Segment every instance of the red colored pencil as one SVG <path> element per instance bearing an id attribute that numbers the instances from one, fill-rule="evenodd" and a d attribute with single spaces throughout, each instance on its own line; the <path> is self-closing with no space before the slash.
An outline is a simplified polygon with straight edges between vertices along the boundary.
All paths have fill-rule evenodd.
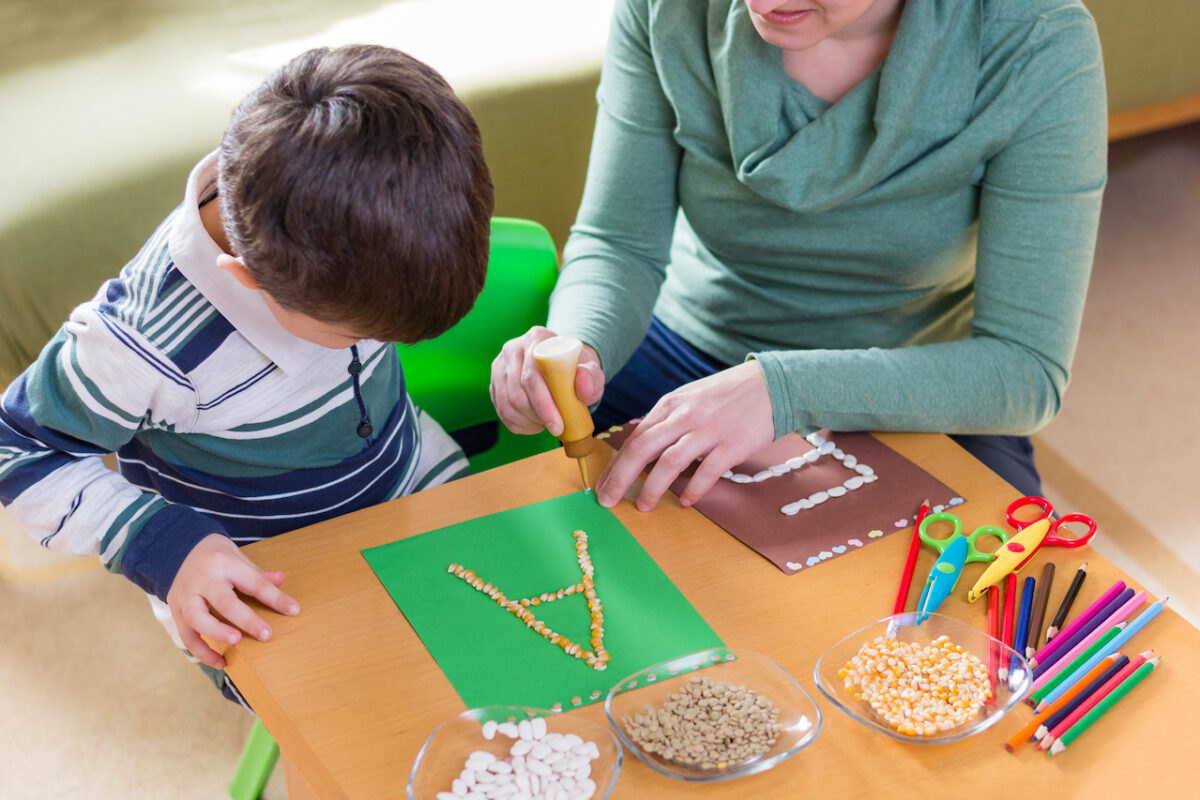
<path id="1" fill-rule="evenodd" d="M 1048 750 L 1058 738 L 1098 704 L 1115 688 L 1145 662 L 1152 655 L 1154 651 L 1147 651 L 1140 654 L 1129 662 L 1125 667 L 1091 695 L 1086 701 L 1048 733 L 1039 743 L 1039 750 Z"/>
<path id="2" fill-rule="evenodd" d="M 987 618 L 988 634 L 994 640 L 998 640 L 1000 635 L 1000 606 L 999 589 L 998 585 L 991 585 L 988 591 L 988 614 Z M 997 668 L 999 657 L 998 645 L 996 641 L 990 641 L 988 649 L 988 669 L 990 689 L 989 706 L 994 706 L 996 701 L 997 677 Z"/>
<path id="3" fill-rule="evenodd" d="M 905 610 L 921 542 L 919 538 L 919 527 L 923 519 L 930 513 L 929 500 L 925 499 L 922 503 L 917 514 L 909 549 L 901 579 L 894 608 L 892 614 L 902 614 Z"/>
<path id="4" fill-rule="evenodd" d="M 1005 580 L 1005 588 L 1004 609 L 1001 628 L 1001 641 L 1012 648 L 1015 625 L 1014 621 L 1017 591 L 1017 579 L 1015 573 L 1009 573 Z M 1000 665 L 998 671 L 998 677 L 1001 682 L 1007 679 L 1009 662 L 1009 658 L 1000 658 Z"/>

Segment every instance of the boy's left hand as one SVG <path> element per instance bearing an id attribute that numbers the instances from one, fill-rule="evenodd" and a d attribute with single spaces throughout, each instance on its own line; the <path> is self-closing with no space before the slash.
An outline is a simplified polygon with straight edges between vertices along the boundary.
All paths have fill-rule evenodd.
<path id="1" fill-rule="evenodd" d="M 273 635 L 270 626 L 243 601 L 241 595 L 252 596 L 279 613 L 293 615 L 299 612 L 299 603 L 278 588 L 283 581 L 283 573 L 261 570 L 226 536 L 214 533 L 201 540 L 185 558 L 168 592 L 166 600 L 183 644 L 194 657 L 216 669 L 225 669 L 224 659 L 203 640 L 205 636 L 214 641 L 236 644 L 240 639 L 243 631 L 265 642 Z"/>

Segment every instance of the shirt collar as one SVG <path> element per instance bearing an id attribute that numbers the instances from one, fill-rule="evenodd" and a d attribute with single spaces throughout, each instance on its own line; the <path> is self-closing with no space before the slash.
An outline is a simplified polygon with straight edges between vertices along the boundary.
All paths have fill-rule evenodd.
<path id="1" fill-rule="evenodd" d="M 298 373 L 330 353 L 329 349 L 292 335 L 281 326 L 258 291 L 244 287 L 231 274 L 217 266 L 217 258 L 222 252 L 203 227 L 199 212 L 199 201 L 216 189 L 217 167 L 217 152 L 213 151 L 194 167 L 187 181 L 184 201 L 173 223 L 169 237 L 169 251 L 175 266 L 233 326 L 247 341 L 288 374 Z"/>

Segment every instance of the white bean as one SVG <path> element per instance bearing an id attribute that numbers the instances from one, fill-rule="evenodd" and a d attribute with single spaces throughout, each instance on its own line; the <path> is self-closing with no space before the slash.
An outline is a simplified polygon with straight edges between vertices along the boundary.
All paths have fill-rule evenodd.
<path id="1" fill-rule="evenodd" d="M 533 737 L 536 739 L 542 739 L 547 733 L 547 723 L 544 717 L 538 717 L 531 720 L 531 726 L 533 730 Z"/>

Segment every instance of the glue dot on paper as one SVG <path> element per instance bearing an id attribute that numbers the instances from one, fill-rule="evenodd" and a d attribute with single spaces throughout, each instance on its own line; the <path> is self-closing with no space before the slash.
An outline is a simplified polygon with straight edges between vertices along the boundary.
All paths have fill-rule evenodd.
<path id="1" fill-rule="evenodd" d="M 817 449 L 817 452 L 821 455 L 826 455 L 831 453 L 837 446 L 831 441 L 823 441 Z"/>
<path id="2" fill-rule="evenodd" d="M 561 702 L 556 702 L 551 705 L 551 710 L 555 712 L 561 712 L 563 707 Z"/>
<path id="3" fill-rule="evenodd" d="M 797 514 L 801 508 L 798 502 L 794 502 L 781 507 L 780 511 L 784 514 L 790 516 Z"/>
<path id="4" fill-rule="evenodd" d="M 867 475 L 874 474 L 873 468 L 868 465 L 864 464 L 859 464 L 855 467 L 855 471 L 862 475 Z"/>
<path id="5" fill-rule="evenodd" d="M 679 670 L 678 666 L 673 665 L 668 668 L 668 672 L 672 675 L 678 674 Z"/>
<path id="6" fill-rule="evenodd" d="M 830 487 L 828 491 L 829 497 L 840 497 L 846 494 L 847 490 L 844 486 L 839 486 Z"/>
<path id="7" fill-rule="evenodd" d="M 959 497 L 954 497 L 949 500 L 949 505 L 954 506 L 965 502 L 963 498 Z"/>
<path id="8" fill-rule="evenodd" d="M 815 449 L 808 451 L 803 455 L 803 458 L 806 462 L 811 463 L 817 461 L 821 454 Z"/>
<path id="9" fill-rule="evenodd" d="M 829 499 L 829 496 L 828 492 L 821 490 L 809 496 L 808 500 L 815 505 L 822 503 Z"/>
<path id="10" fill-rule="evenodd" d="M 580 697 L 576 696 L 571 698 L 571 702 L 573 706 L 578 706 L 582 704 L 582 700 Z"/>
<path id="11" fill-rule="evenodd" d="M 652 673 L 648 675 L 647 676 L 647 682 L 655 682 L 657 679 L 657 675 L 653 673 Z"/>
<path id="12" fill-rule="evenodd" d="M 789 469 L 794 470 L 801 468 L 806 463 L 804 458 L 801 456 L 797 456 L 788 459 L 785 464 Z"/>
<path id="13" fill-rule="evenodd" d="M 857 457 L 852 454 L 847 454 L 843 460 L 844 466 L 848 468 L 853 468 L 858 462 Z"/>
<path id="14" fill-rule="evenodd" d="M 601 696 L 601 692 L 598 690 L 593 690 L 590 694 L 590 699 L 596 699 Z"/>
<path id="15" fill-rule="evenodd" d="M 843 485 L 848 489 L 853 490 L 859 488 L 863 485 L 864 481 L 862 476 L 858 476 L 856 475 L 846 480 Z"/>
<path id="16" fill-rule="evenodd" d="M 606 432 L 601 432 L 603 433 L 596 434 L 595 438 L 598 440 L 603 440 L 608 438 L 612 435 Z"/>
<path id="17" fill-rule="evenodd" d="M 728 470 L 720 476 L 725 479 L 732 479 L 734 474 L 732 470 Z"/>
<path id="18" fill-rule="evenodd" d="M 753 478 L 751 476 L 743 474 L 733 474 L 730 479 L 735 483 L 742 484 L 753 482 Z"/>
<path id="19" fill-rule="evenodd" d="M 720 659 L 719 655 L 712 655 L 709 659 L 711 663 L 719 663 Z"/>
<path id="20" fill-rule="evenodd" d="M 768 469 L 772 476 L 782 476 L 791 470 L 786 464 L 781 465 L 773 465 Z"/>
<path id="21" fill-rule="evenodd" d="M 813 508 L 815 504 L 808 498 L 804 498 L 796 502 L 802 510 L 807 510 Z"/>
<path id="22" fill-rule="evenodd" d="M 845 457 L 845 453 L 839 448 L 835 448 L 831 451 L 831 455 L 838 460 L 843 460 Z"/>
<path id="23" fill-rule="evenodd" d="M 878 476 L 873 472 L 868 474 L 862 475 L 864 483 L 871 483 L 876 481 Z"/>
<path id="24" fill-rule="evenodd" d="M 735 654 L 729 653 L 730 654 L 726 654 L 725 659 L 727 661 L 732 661 L 736 660 L 737 656 Z"/>
<path id="25" fill-rule="evenodd" d="M 768 469 L 757 472 L 753 477 L 753 482 L 761 482 L 771 477 L 772 475 L 771 470 Z"/>

